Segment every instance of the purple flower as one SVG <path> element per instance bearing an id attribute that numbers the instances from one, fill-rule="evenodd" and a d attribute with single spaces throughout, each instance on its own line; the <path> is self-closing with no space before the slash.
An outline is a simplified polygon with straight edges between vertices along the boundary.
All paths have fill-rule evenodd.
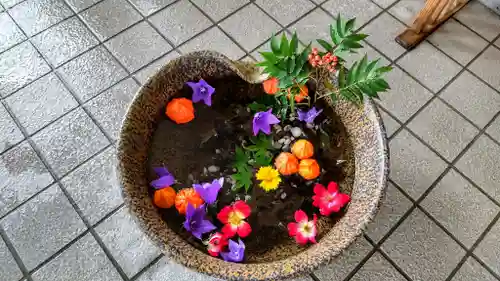
<path id="1" fill-rule="evenodd" d="M 216 200 L 218 195 L 218 193 L 222 187 L 224 182 L 224 178 L 223 177 L 218 179 L 214 179 L 212 183 L 194 184 L 193 185 L 193 186 L 195 190 L 201 197 L 205 202 L 209 204 L 213 204 Z"/>
<path id="2" fill-rule="evenodd" d="M 190 82 L 185 83 L 193 89 L 192 101 L 196 103 L 202 100 L 204 101 L 204 102 L 207 106 L 211 106 L 212 100 L 211 102 L 211 98 L 215 91 L 215 89 L 202 79 L 200 79 L 198 83 Z"/>
<path id="3" fill-rule="evenodd" d="M 241 262 L 244 258 L 245 245 L 240 238 L 237 244 L 234 240 L 229 240 L 229 244 L 228 249 L 229 247 L 229 252 L 221 252 L 220 254 L 225 261 L 234 262 Z"/>
<path id="4" fill-rule="evenodd" d="M 202 238 L 202 234 L 215 230 L 216 228 L 210 221 L 205 219 L 206 215 L 205 205 L 204 204 L 196 208 L 188 203 L 186 214 L 186 219 L 184 223 L 184 228 L 188 231 L 192 233 L 192 235 L 201 240 Z"/>
<path id="5" fill-rule="evenodd" d="M 161 189 L 170 186 L 174 184 L 175 180 L 172 174 L 164 167 L 158 167 L 154 168 L 155 173 L 160 177 L 158 179 L 151 181 L 150 185 L 154 187 L 156 189 Z"/>
<path id="6" fill-rule="evenodd" d="M 272 113 L 272 109 L 269 109 L 267 112 L 263 111 L 262 112 L 258 112 L 254 115 L 253 122 L 253 133 L 255 136 L 261 131 L 266 134 L 269 135 L 271 132 L 271 125 L 280 123 L 279 119 L 274 115 Z"/>
<path id="7" fill-rule="evenodd" d="M 315 118 L 323 111 L 323 109 L 317 110 L 316 107 L 314 107 L 308 110 L 309 111 L 298 110 L 298 118 L 300 121 L 304 121 L 307 123 L 313 123 Z"/>

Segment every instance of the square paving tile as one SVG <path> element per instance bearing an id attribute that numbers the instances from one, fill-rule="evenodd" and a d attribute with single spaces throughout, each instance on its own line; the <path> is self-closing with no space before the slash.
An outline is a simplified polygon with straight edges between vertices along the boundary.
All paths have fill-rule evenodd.
<path id="1" fill-rule="evenodd" d="M 191 1 L 201 9 L 211 18 L 215 21 L 219 21 L 231 14 L 244 5 L 251 1 L 247 0 L 234 0 L 230 1 L 210 0 L 193 0 Z"/>
<path id="2" fill-rule="evenodd" d="M 55 24 L 72 15 L 73 13 L 63 0 L 27 0 L 10 9 L 9 12 L 17 23 L 24 31 L 27 35 L 31 36 Z"/>
<path id="3" fill-rule="evenodd" d="M 83 110 L 77 109 L 40 131 L 32 137 L 33 140 L 55 172 L 58 177 L 60 177 L 78 165 L 109 144 L 109 142 L 99 129 Z"/>
<path id="4" fill-rule="evenodd" d="M 25 0 L 0 0 L 0 3 L 6 8 L 8 8 L 14 6 L 14 5 L 19 3 Z"/>
<path id="5" fill-rule="evenodd" d="M 426 86 L 436 93 L 457 74 L 461 69 L 460 65 L 455 62 L 439 51 L 434 47 L 425 41 L 424 41 L 413 50 L 402 57 L 397 63 L 414 77 L 422 82 Z"/>
<path id="6" fill-rule="evenodd" d="M 424 208 L 467 247 L 471 247 L 493 219 L 500 209 L 489 199 L 469 182 L 454 170 L 450 170 L 430 193 L 426 197 L 421 204 Z"/>
<path id="7" fill-rule="evenodd" d="M 0 280 L 20 280 L 23 275 L 18 266 L 11 253 L 2 239 L 0 239 Z"/>
<path id="8" fill-rule="evenodd" d="M 484 37 L 488 40 L 494 39 L 500 32 L 500 17 L 488 8 L 482 4 L 478 1 L 470 1 L 467 5 L 458 11 L 454 16 L 457 19 Z"/>
<path id="9" fill-rule="evenodd" d="M 273 0 L 256 0 L 255 3 L 268 13 L 282 25 L 284 26 L 288 25 L 309 11 L 315 7 L 313 3 L 308 0 L 291 0 L 287 1 Z"/>
<path id="10" fill-rule="evenodd" d="M 473 258 L 469 257 L 465 263 L 464 263 L 459 270 L 451 280 L 452 281 L 468 281 L 472 280 L 485 281 L 496 281 L 497 279 L 490 274 L 482 265 Z"/>
<path id="11" fill-rule="evenodd" d="M 23 142 L 0 156 L 1 161 L 0 168 L 0 216 L 5 214 L 50 184 L 54 181 L 52 177 L 44 165 L 38 157 L 35 152 L 27 142 Z"/>
<path id="12" fill-rule="evenodd" d="M 1 153 L 15 144 L 19 142 L 25 138 L 22 133 L 3 105 L 0 105 L 0 153 Z"/>
<path id="13" fill-rule="evenodd" d="M 115 149 L 110 147 L 81 166 L 60 181 L 76 203 L 90 224 L 94 224 L 116 208 L 123 202 L 120 192 L 119 184 L 117 180 L 117 176 L 115 171 L 116 161 Z"/>
<path id="14" fill-rule="evenodd" d="M 132 99 L 139 87 L 133 79 L 130 78 L 119 83 L 103 93 L 89 101 L 85 106 L 96 120 L 112 138 L 116 140 L 118 137 L 123 118 Z"/>
<path id="15" fill-rule="evenodd" d="M 439 153 L 451 162 L 473 139 L 479 132 L 474 126 L 449 107 L 439 99 L 435 99 L 409 123 L 408 127 L 419 136 Z"/>
<path id="16" fill-rule="evenodd" d="M 63 247 L 86 229 L 84 224 L 75 211 L 68 200 L 57 185 L 53 185 L 1 220 L 0 223 L 28 270 L 32 269 Z"/>
<path id="17" fill-rule="evenodd" d="M 312 45 L 317 47 L 320 46 L 316 41 L 316 39 L 323 39 L 330 42 L 331 40 L 329 29 L 329 25 L 333 23 L 334 19 L 320 8 L 316 8 L 315 10 L 291 26 L 289 29 L 292 32 L 296 31 L 298 36 L 303 43 L 308 44 L 309 42 L 313 42 Z"/>
<path id="18" fill-rule="evenodd" d="M 158 59 L 149 65 L 145 67 L 136 73 L 135 72 L 134 76 L 140 83 L 145 84 L 148 78 L 154 74 L 154 73 L 171 60 L 178 57 L 179 53 L 175 50 L 170 52 L 162 57 Z"/>
<path id="19" fill-rule="evenodd" d="M 184 281 L 188 280 L 193 281 L 222 281 L 221 279 L 217 279 L 203 274 L 200 274 L 191 270 L 172 261 L 169 258 L 163 257 L 160 260 L 147 270 L 136 280 L 141 281 L 156 281 L 160 280 L 179 281 Z"/>
<path id="20" fill-rule="evenodd" d="M 50 68 L 39 54 L 30 43 L 26 41 L 6 51 L 0 55 L 0 96 L 5 96 L 20 88 L 26 84 L 36 79 L 46 73 L 50 71 Z"/>
<path id="21" fill-rule="evenodd" d="M 248 51 L 250 51 L 257 47 L 265 41 L 275 32 L 279 31 L 279 25 L 253 4 L 251 4 L 231 16 L 220 23 L 219 26 L 224 30 L 244 48 Z"/>
<path id="22" fill-rule="evenodd" d="M 426 89 L 398 67 L 394 66 L 393 70 L 386 74 L 386 79 L 392 89 L 388 91 L 380 94 L 380 100 L 377 100 L 377 103 L 394 115 L 398 119 L 403 122 L 405 122 L 412 116 L 425 104 L 430 100 L 433 94 Z"/>
<path id="23" fill-rule="evenodd" d="M 404 53 L 406 50 L 397 43 L 395 42 L 394 38 L 406 27 L 402 24 L 393 17 L 387 13 L 383 13 L 382 15 L 378 17 L 367 25 L 361 32 L 369 35 L 365 40 L 374 46 L 374 47 L 382 52 L 391 59 L 395 59 Z"/>
<path id="24" fill-rule="evenodd" d="M 97 47 L 64 65 L 57 70 L 62 77 L 72 90 L 83 102 L 91 98 L 118 81 L 125 77 L 127 73 L 111 55 L 102 47 Z"/>
<path id="25" fill-rule="evenodd" d="M 148 63 L 159 57 L 172 49 L 172 48 L 147 22 L 142 22 L 115 37 L 106 43 L 106 45 L 109 49 L 124 65 L 131 73 L 139 69 Z"/>
<path id="26" fill-rule="evenodd" d="M 142 17 L 126 0 L 105 0 L 92 7 L 81 14 L 81 16 L 98 37 L 102 41 L 103 41 L 125 29 L 134 23 L 142 19 Z"/>
<path id="27" fill-rule="evenodd" d="M 79 12 L 97 3 L 102 0 L 65 0 L 66 3 L 74 10 L 78 13 Z"/>
<path id="28" fill-rule="evenodd" d="M 456 164 L 456 167 L 477 184 L 481 188 L 491 196 L 498 201 L 500 201 L 500 190 L 497 185 L 500 181 L 500 164 L 498 160 L 498 155 L 500 155 L 500 146 L 483 134 L 482 136 L 478 138 Z"/>
<path id="29" fill-rule="evenodd" d="M 444 52 L 449 55 L 463 65 L 465 65 L 471 61 L 475 56 L 487 46 L 488 42 L 452 18 L 429 36 L 428 40 Z"/>
<path id="30" fill-rule="evenodd" d="M 492 124 L 488 127 L 487 132 L 487 133 L 499 142 L 500 142 L 500 117 L 497 117 Z"/>
<path id="31" fill-rule="evenodd" d="M 56 119 L 70 110 L 78 106 L 77 102 L 55 74 L 50 73 L 5 99 L 9 107 L 29 135 L 35 132 Z"/>
<path id="32" fill-rule="evenodd" d="M 130 0 L 130 1 L 140 12 L 143 16 L 148 16 L 174 2 L 176 1 L 174 0 Z"/>
<path id="33" fill-rule="evenodd" d="M 392 4 L 398 0 L 373 0 L 373 2 L 384 8 L 386 8 L 390 6 Z"/>
<path id="34" fill-rule="evenodd" d="M 408 210 L 412 206 L 412 202 L 406 197 L 391 183 L 389 183 L 387 188 L 385 197 L 382 202 L 379 210 L 376 216 L 373 221 L 367 227 L 366 232 L 369 237 L 375 242 L 379 242 L 399 220 Z"/>
<path id="35" fill-rule="evenodd" d="M 470 70 L 492 86 L 496 89 L 500 91 L 500 72 L 497 70 L 500 69 L 500 50 L 493 46 L 489 46 L 487 50 L 479 56 L 469 67 Z"/>
<path id="36" fill-rule="evenodd" d="M 167 38 L 177 46 L 182 43 L 191 38 L 202 31 L 207 28 L 212 24 L 209 19 L 202 14 L 193 4 L 186 0 L 182 0 L 169 6 L 151 17 L 150 22 Z"/>
<path id="37" fill-rule="evenodd" d="M 497 242 L 500 241 L 500 223 L 498 220 L 495 225 L 490 230 L 478 246 L 474 252 L 477 256 L 480 259 L 497 274 L 500 274 L 500 265 L 498 261 L 500 260 L 500 244 Z"/>
<path id="38" fill-rule="evenodd" d="M 439 176 L 443 172 L 447 166 L 445 162 L 406 130 L 402 130 L 390 141 L 389 145 L 391 153 L 390 162 L 391 169 L 390 174 L 390 178 L 414 199 L 418 199 L 430 186 Z"/>
<path id="39" fill-rule="evenodd" d="M 0 31 L 0 52 L 1 52 L 22 41 L 26 38 L 25 36 L 8 15 L 7 13 L 0 13 L 0 25 L 2 28 Z"/>
<path id="40" fill-rule="evenodd" d="M 91 281 L 95 280 L 110 281 L 117 281 L 122 280 L 120 276 L 91 234 L 87 234 L 82 238 L 72 245 L 62 253 L 38 270 L 32 275 L 33 281 L 64 281 L 68 280 Z"/>
<path id="41" fill-rule="evenodd" d="M 97 39 L 92 34 L 79 19 L 75 16 L 56 25 L 33 37 L 32 41 L 35 45 L 54 67 L 58 66 L 72 58 L 82 53 L 98 43 Z"/>
<path id="42" fill-rule="evenodd" d="M 388 138 L 392 136 L 396 130 L 400 128 L 400 123 L 393 118 L 387 113 L 384 110 L 380 109 L 379 108 L 379 112 L 382 118 L 386 132 Z"/>
<path id="43" fill-rule="evenodd" d="M 341 255 L 336 258 L 329 264 L 321 267 L 313 272 L 319 279 L 323 281 L 332 280 L 344 280 L 354 269 L 368 254 L 372 249 L 371 244 L 363 237 L 359 237 L 356 241 L 347 248 Z"/>
<path id="44" fill-rule="evenodd" d="M 126 208 L 122 208 L 121 210 L 114 214 L 101 224 L 96 227 L 96 231 L 115 258 L 129 277 L 133 276 L 140 270 L 151 262 L 160 255 L 160 251 L 145 235 L 133 221 L 131 216 Z"/>
<path id="45" fill-rule="evenodd" d="M 440 281 L 444 281 L 461 260 L 465 254 L 464 250 L 422 212 L 416 208 L 412 213 L 396 230 L 382 246 L 383 251 L 406 273 L 414 280 Z"/>
<path id="46" fill-rule="evenodd" d="M 402 281 L 406 279 L 378 252 L 375 252 L 373 255 L 363 266 L 350 280 L 353 281 L 368 281 L 366 280 L 375 281 Z"/>
<path id="47" fill-rule="evenodd" d="M 219 52 L 227 56 L 232 59 L 237 60 L 244 56 L 245 52 L 239 47 L 228 37 L 216 26 L 197 36 L 179 48 L 182 53 L 186 53 L 198 50 L 211 50 Z"/>
<path id="48" fill-rule="evenodd" d="M 396 4 L 390 8 L 389 12 L 404 23 L 409 26 L 412 24 L 415 17 L 418 13 L 424 6 L 425 2 L 418 0 L 401 0 Z"/>
<path id="49" fill-rule="evenodd" d="M 465 71 L 443 91 L 440 96 L 452 106 L 458 110 L 477 125 L 482 128 L 487 125 L 500 110 L 500 94 L 489 87 L 483 82 L 478 79 L 469 72 Z"/>
<path id="50" fill-rule="evenodd" d="M 348 19 L 356 17 L 356 27 L 361 27 L 378 14 L 383 10 L 375 4 L 369 0 L 348 1 L 338 0 L 330 0 L 325 3 L 321 6 L 335 16 L 339 14 L 344 18 Z"/>

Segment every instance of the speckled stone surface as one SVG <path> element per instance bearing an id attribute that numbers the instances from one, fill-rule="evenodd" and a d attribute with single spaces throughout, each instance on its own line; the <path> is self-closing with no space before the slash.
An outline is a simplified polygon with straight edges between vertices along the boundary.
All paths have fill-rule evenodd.
<path id="1" fill-rule="evenodd" d="M 135 97 L 125 117 L 118 145 L 118 170 L 125 200 L 132 214 L 137 220 L 140 226 L 163 252 L 185 266 L 210 275 L 228 280 L 270 280 L 288 278 L 310 272 L 319 266 L 326 263 L 350 245 L 376 213 L 385 189 L 388 170 L 388 158 L 385 132 L 379 115 L 373 103 L 368 99 L 362 107 L 357 107 L 350 103 L 341 101 L 335 104 L 334 109 L 345 126 L 354 150 L 355 164 L 355 179 L 351 195 L 352 200 L 346 213 L 318 243 L 295 255 L 282 260 L 248 264 L 240 264 L 228 263 L 210 256 L 197 250 L 167 227 L 149 198 L 147 177 L 145 173 L 149 149 L 156 123 L 169 99 L 176 95 L 185 82 L 207 77 L 218 78 L 231 75 L 237 75 L 250 83 L 260 83 L 264 77 L 260 76 L 258 69 L 244 63 L 237 63 L 216 52 L 202 51 L 192 53 L 179 57 L 163 67 L 141 88 Z"/>

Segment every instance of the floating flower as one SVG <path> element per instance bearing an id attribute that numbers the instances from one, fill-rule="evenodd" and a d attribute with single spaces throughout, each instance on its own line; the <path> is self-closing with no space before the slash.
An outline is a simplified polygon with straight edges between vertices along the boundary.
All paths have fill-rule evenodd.
<path id="1" fill-rule="evenodd" d="M 175 206 L 179 213 L 181 214 L 185 214 L 188 204 L 194 205 L 192 206 L 196 208 L 197 208 L 204 203 L 203 199 L 200 196 L 194 189 L 195 188 L 185 188 L 181 190 L 180 190 L 177 195 L 175 199 Z"/>
<path id="2" fill-rule="evenodd" d="M 228 238 L 221 233 L 217 232 L 210 236 L 207 249 L 208 253 L 212 256 L 217 257 L 224 247 L 228 245 Z"/>
<path id="3" fill-rule="evenodd" d="M 320 169 L 319 165 L 315 159 L 304 159 L 300 161 L 299 166 L 299 173 L 304 179 L 308 180 L 312 180 L 316 178 L 320 175 Z"/>
<path id="4" fill-rule="evenodd" d="M 279 184 L 281 181 L 281 179 L 278 171 L 274 169 L 270 166 L 266 166 L 264 167 L 260 167 L 256 175 L 257 180 L 261 181 L 259 185 L 267 192 L 277 189 Z"/>
<path id="5" fill-rule="evenodd" d="M 168 187 L 174 184 L 175 180 L 172 174 L 164 167 L 157 167 L 153 169 L 159 178 L 155 180 L 151 181 L 150 185 L 154 187 L 155 189 L 159 189 Z"/>
<path id="6" fill-rule="evenodd" d="M 197 208 L 190 204 L 188 204 L 187 209 L 186 215 L 186 219 L 184 223 L 184 228 L 194 236 L 201 240 L 203 234 L 210 232 L 216 229 L 216 227 L 210 221 L 206 219 L 206 214 L 205 205 L 203 204 Z"/>
<path id="7" fill-rule="evenodd" d="M 298 119 L 307 123 L 314 123 L 315 118 L 323 111 L 323 109 L 317 110 L 316 107 L 312 107 L 312 108 L 306 111 L 304 110 L 299 110 L 297 111 L 298 115 Z"/>
<path id="8" fill-rule="evenodd" d="M 263 82 L 263 86 L 264 90 L 267 94 L 273 95 L 277 93 L 279 89 L 278 87 L 279 83 L 279 81 L 277 78 L 273 77 L 271 77 L 271 78 Z"/>
<path id="9" fill-rule="evenodd" d="M 317 230 L 316 226 L 317 218 L 316 214 L 313 215 L 313 220 L 309 221 L 306 213 L 302 210 L 297 210 L 294 215 L 296 222 L 290 222 L 287 227 L 288 227 L 289 235 L 295 238 L 296 242 L 301 245 L 305 245 L 309 242 L 316 243 L 315 237 L 317 234 Z"/>
<path id="10" fill-rule="evenodd" d="M 279 119 L 274 115 L 272 113 L 272 108 L 267 111 L 258 112 L 254 115 L 253 122 L 253 133 L 255 136 L 261 131 L 266 134 L 269 135 L 271 132 L 271 125 L 280 123 Z"/>
<path id="11" fill-rule="evenodd" d="M 222 187 L 224 182 L 224 178 L 223 177 L 218 179 L 214 179 L 212 183 L 194 184 L 193 186 L 195 190 L 201 197 L 205 202 L 209 204 L 213 204 L 216 200 L 218 195 L 218 193 Z"/>
<path id="12" fill-rule="evenodd" d="M 200 79 L 198 83 L 190 82 L 185 83 L 193 89 L 192 101 L 194 102 L 198 102 L 202 100 L 207 106 L 211 106 L 212 103 L 211 98 L 215 91 L 215 89 L 202 79 Z"/>
<path id="13" fill-rule="evenodd" d="M 308 98 L 308 89 L 306 85 L 301 85 L 299 89 L 299 93 L 295 93 L 295 102 L 299 103 L 303 101 L 307 96 Z M 291 94 L 291 89 L 297 89 L 296 85 L 295 87 L 291 88 L 288 89 L 288 94 L 287 96 L 290 100 Z"/>
<path id="14" fill-rule="evenodd" d="M 298 140 L 292 145 L 291 150 L 294 155 L 299 159 L 306 159 L 311 158 L 314 154 L 314 149 L 313 145 L 310 141 L 303 139 L 299 139 L 301 140 Z"/>
<path id="15" fill-rule="evenodd" d="M 166 111 L 166 115 L 173 121 L 178 124 L 188 123 L 194 119 L 194 108 L 191 100 L 184 98 L 174 98 L 167 104 Z"/>
<path id="16" fill-rule="evenodd" d="M 238 239 L 238 243 L 232 240 L 229 240 L 229 244 L 228 249 L 229 247 L 229 252 L 222 252 L 220 253 L 224 261 L 233 262 L 240 262 L 244 259 L 245 245 L 241 239 Z"/>
<path id="17" fill-rule="evenodd" d="M 292 154 L 287 152 L 281 152 L 276 158 L 274 163 L 276 168 L 279 172 L 280 174 L 285 175 L 290 175 L 296 173 L 298 170 L 299 162 L 297 158 Z"/>
<path id="18" fill-rule="evenodd" d="M 153 201 L 156 206 L 160 208 L 169 208 L 173 206 L 175 201 L 176 196 L 176 192 L 175 191 L 172 187 L 168 186 L 168 187 L 156 190 L 154 193 L 154 196 Z"/>
<path id="19" fill-rule="evenodd" d="M 237 234 L 243 238 L 247 236 L 251 233 L 251 227 L 249 223 L 244 220 L 250 215 L 251 211 L 250 207 L 243 201 L 239 200 L 233 204 L 229 206 L 225 206 L 217 215 L 217 217 L 224 225 L 221 232 L 229 238 Z"/>
<path id="20" fill-rule="evenodd" d="M 315 194 L 312 198 L 313 200 L 313 206 L 318 207 L 321 214 L 327 216 L 334 212 L 338 212 L 343 207 L 350 201 L 350 195 L 346 194 L 340 192 L 337 183 L 333 182 L 329 182 L 327 190 L 322 184 L 316 184 L 313 190 Z"/>

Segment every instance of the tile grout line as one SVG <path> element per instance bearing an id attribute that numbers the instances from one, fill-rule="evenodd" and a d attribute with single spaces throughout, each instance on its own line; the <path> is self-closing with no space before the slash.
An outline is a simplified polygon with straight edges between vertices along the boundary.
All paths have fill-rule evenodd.
<path id="1" fill-rule="evenodd" d="M 148 270 L 152 267 L 157 263 L 158 263 L 161 258 L 165 256 L 162 252 L 158 257 L 155 258 L 140 270 L 140 271 L 130 278 L 130 281 L 134 281 L 136 280 Z"/>

